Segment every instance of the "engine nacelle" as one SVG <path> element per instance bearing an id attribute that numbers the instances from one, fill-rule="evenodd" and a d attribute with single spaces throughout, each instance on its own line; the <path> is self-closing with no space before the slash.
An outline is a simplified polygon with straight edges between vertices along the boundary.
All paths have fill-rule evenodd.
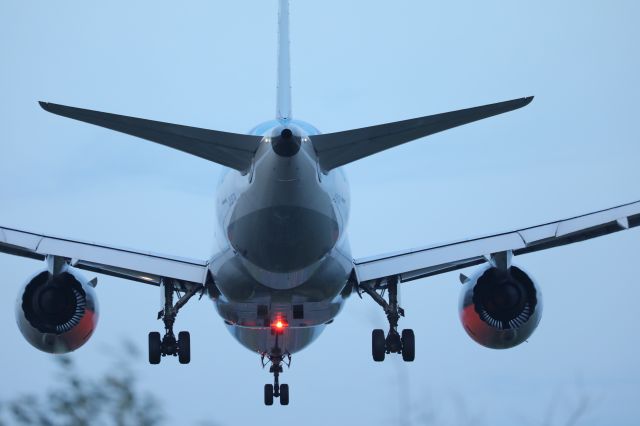
<path id="1" fill-rule="evenodd" d="M 61 354 L 70 352 L 78 348 L 88 341 L 96 327 L 98 319 L 98 307 L 97 300 L 94 290 L 87 280 L 73 268 L 68 266 L 54 276 L 46 270 L 37 273 L 27 280 L 18 296 L 16 306 L 16 320 L 21 333 L 30 344 L 45 352 Z"/>
<path id="2" fill-rule="evenodd" d="M 460 298 L 459 307 L 461 321 L 465 330 L 472 339 L 483 346 L 494 349 L 507 349 L 518 345 L 530 337 L 536 328 L 541 318 L 542 310 L 542 296 L 539 289 L 533 280 L 522 270 L 514 266 L 509 267 L 506 271 L 494 267 L 489 264 L 479 270 L 465 282 Z"/>

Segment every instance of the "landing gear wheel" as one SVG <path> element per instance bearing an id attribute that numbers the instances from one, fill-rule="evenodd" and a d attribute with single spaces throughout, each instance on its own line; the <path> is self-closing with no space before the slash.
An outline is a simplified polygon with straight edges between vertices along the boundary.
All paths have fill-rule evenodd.
<path id="1" fill-rule="evenodd" d="M 197 293 L 203 290 L 203 286 L 198 286 L 186 287 L 177 280 L 162 278 L 160 284 L 161 290 L 164 296 L 164 305 L 162 310 L 158 314 L 158 318 L 163 320 L 165 331 L 164 336 L 160 339 L 160 333 L 154 332 L 149 333 L 149 362 L 152 364 L 159 364 L 162 356 L 175 356 L 177 355 L 181 364 L 188 364 L 190 361 L 190 336 L 188 332 L 184 331 L 180 332 L 176 338 L 173 330 L 178 311 Z M 174 305 L 174 297 L 176 294 L 181 297 Z"/>
<path id="2" fill-rule="evenodd" d="M 273 374 L 273 384 L 267 384 L 264 388 L 264 399 L 265 405 L 272 406 L 274 398 L 279 398 L 281 405 L 289 405 L 289 386 L 286 384 L 280 384 L 279 377 L 283 370 L 283 365 L 290 366 L 291 362 L 291 354 L 287 351 L 283 352 L 278 345 L 278 340 L 279 334 L 275 334 L 275 346 L 271 349 L 269 353 L 263 353 L 261 361 L 263 368 L 270 364 L 269 372 Z"/>
<path id="3" fill-rule="evenodd" d="M 178 356 L 180 364 L 188 364 L 190 361 L 190 336 L 189 332 L 185 331 L 181 331 L 178 335 Z"/>
<path id="4" fill-rule="evenodd" d="M 264 401 L 265 405 L 269 406 L 273 405 L 274 391 L 274 386 L 271 384 L 265 384 L 264 389 Z"/>
<path id="5" fill-rule="evenodd" d="M 377 362 L 384 361 L 385 357 L 386 347 L 386 340 L 384 332 L 382 329 L 375 329 L 372 333 L 372 352 L 373 360 Z"/>
<path id="6" fill-rule="evenodd" d="M 280 404 L 283 405 L 288 405 L 289 403 L 289 388 L 288 384 L 284 384 L 280 385 Z"/>
<path id="7" fill-rule="evenodd" d="M 358 285 L 358 289 L 370 295 L 374 301 L 383 308 L 389 324 L 389 330 L 385 337 L 383 330 L 379 329 L 374 330 L 372 334 L 372 355 L 375 362 L 382 362 L 385 358 L 385 354 L 389 354 L 393 353 L 402 354 L 403 360 L 409 362 L 414 361 L 415 355 L 415 339 L 413 331 L 409 329 L 405 330 L 400 334 L 398 330 L 398 325 L 399 319 L 405 315 L 404 310 L 399 306 L 398 299 L 398 290 L 399 276 L 388 276 L 383 282 L 366 282 Z M 388 294 L 388 301 L 383 297 L 386 291 Z"/>
<path id="8" fill-rule="evenodd" d="M 161 359 L 162 349 L 161 337 L 159 332 L 150 332 L 148 336 L 149 364 L 159 364 Z"/>
<path id="9" fill-rule="evenodd" d="M 402 344 L 402 357 L 405 362 L 410 362 L 414 361 L 415 357 L 415 337 L 414 333 L 412 329 L 406 329 L 402 331 L 402 338 L 401 336 Z"/>

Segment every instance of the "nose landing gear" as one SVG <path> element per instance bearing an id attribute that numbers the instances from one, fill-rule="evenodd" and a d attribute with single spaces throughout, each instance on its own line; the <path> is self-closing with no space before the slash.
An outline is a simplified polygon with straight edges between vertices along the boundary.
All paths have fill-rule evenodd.
<path id="1" fill-rule="evenodd" d="M 362 284 L 358 287 L 372 297 L 374 301 L 380 305 L 384 310 L 389 323 L 389 330 L 385 338 L 385 332 L 381 329 L 375 329 L 372 333 L 372 356 L 375 362 L 380 362 L 385 360 L 385 354 L 395 353 L 402 354 L 403 361 L 412 362 L 415 358 L 415 336 L 413 330 L 407 329 L 398 332 L 398 324 L 400 317 L 404 317 L 404 310 L 399 307 L 397 295 L 398 278 L 394 276 L 387 278 L 386 289 L 388 292 L 388 303 L 383 297 L 385 289 L 384 287 L 379 294 L 375 284 Z"/>
<path id="2" fill-rule="evenodd" d="M 279 384 L 279 376 L 283 371 L 283 364 L 286 364 L 288 368 L 291 363 L 291 355 L 288 353 L 283 354 L 281 350 L 277 347 L 272 350 L 270 354 L 262 354 L 262 364 L 264 369 L 270 362 L 271 366 L 268 371 L 274 375 L 274 384 L 265 384 L 264 389 L 264 403 L 268 406 L 273 405 L 274 397 L 279 399 L 281 405 L 289 405 L 289 384 Z"/>

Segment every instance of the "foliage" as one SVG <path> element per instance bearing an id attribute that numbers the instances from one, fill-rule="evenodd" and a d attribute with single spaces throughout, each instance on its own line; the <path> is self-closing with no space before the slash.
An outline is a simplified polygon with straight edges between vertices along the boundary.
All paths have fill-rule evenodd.
<path id="1" fill-rule="evenodd" d="M 128 367 L 131 363 L 131 358 L 137 357 L 138 353 L 131 344 L 125 344 L 125 359 L 116 359 L 111 368 L 97 378 L 89 377 L 79 371 L 72 357 L 68 355 L 56 356 L 55 361 L 58 367 L 56 386 L 42 394 L 34 393 L 21 395 L 0 405 L 0 426 L 8 425 L 33 426 L 126 426 L 133 425 L 148 426 L 164 424 L 164 417 L 159 399 L 152 394 L 140 391 L 137 386 L 136 377 Z"/>

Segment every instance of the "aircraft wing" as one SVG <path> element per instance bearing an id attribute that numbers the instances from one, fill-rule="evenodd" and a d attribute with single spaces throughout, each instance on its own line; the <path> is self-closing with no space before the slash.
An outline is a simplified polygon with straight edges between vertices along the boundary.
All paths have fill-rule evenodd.
<path id="1" fill-rule="evenodd" d="M 0 226 L 0 252 L 36 259 L 44 260 L 49 255 L 70 259 L 70 264 L 77 268 L 146 283 L 158 285 L 161 277 L 171 278 L 200 285 L 204 284 L 207 272 L 207 261 L 186 259 L 127 249 L 111 247 L 90 242 L 82 242 L 12 229 Z"/>
<path id="2" fill-rule="evenodd" d="M 514 256 L 578 242 L 635 227 L 640 225 L 640 201 L 631 203 L 584 215 L 536 226 L 488 236 L 428 247 L 414 249 L 367 258 L 354 260 L 356 276 L 359 283 L 378 281 L 377 286 L 388 277 L 397 276 L 401 282 L 405 282 L 484 263 L 490 259 L 492 254 L 511 252 Z"/>

